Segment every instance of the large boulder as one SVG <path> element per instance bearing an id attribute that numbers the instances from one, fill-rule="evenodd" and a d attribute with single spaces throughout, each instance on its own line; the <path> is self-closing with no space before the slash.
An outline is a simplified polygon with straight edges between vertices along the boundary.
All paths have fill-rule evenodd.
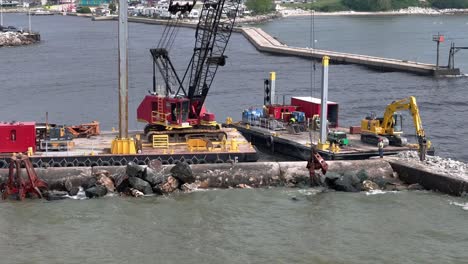
<path id="1" fill-rule="evenodd" d="M 153 190 L 157 193 L 164 194 L 172 193 L 173 192 L 177 190 L 178 190 L 180 184 L 179 180 L 174 177 L 170 176 L 167 179 L 167 181 L 161 184 L 155 186 Z"/>
<path id="2" fill-rule="evenodd" d="M 151 185 L 147 182 L 137 177 L 129 177 L 128 181 L 129 181 L 130 186 L 144 193 L 145 194 L 149 194 L 153 193 L 153 191 Z"/>
<path id="3" fill-rule="evenodd" d="M 161 171 L 155 170 L 151 168 L 148 167 L 145 172 L 142 178 L 144 180 L 150 183 L 151 186 L 154 186 L 160 184 L 165 181 L 167 177 L 162 174 Z"/>
<path id="4" fill-rule="evenodd" d="M 84 181 L 82 185 L 83 189 L 85 189 L 85 190 L 90 188 L 96 185 L 97 181 L 96 177 L 91 177 L 89 178 L 85 181 Z"/>
<path id="5" fill-rule="evenodd" d="M 135 177 L 142 178 L 144 173 L 145 173 L 146 167 L 144 166 L 139 165 L 133 162 L 128 162 L 126 168 L 126 174 L 130 177 Z"/>
<path id="6" fill-rule="evenodd" d="M 79 190 L 79 188 L 77 187 L 72 187 L 68 192 L 69 195 L 72 196 L 76 196 L 78 194 Z"/>
<path id="7" fill-rule="evenodd" d="M 108 192 L 113 192 L 115 191 L 115 187 L 113 182 L 109 177 L 104 174 L 102 174 L 97 177 L 97 185 L 100 185 L 105 186 Z"/>
<path id="8" fill-rule="evenodd" d="M 342 175 L 331 173 L 327 173 L 326 177 L 325 178 L 325 182 L 328 187 L 337 191 L 350 192 L 358 192 L 362 190 L 362 183 L 361 179 L 357 175 L 347 174 L 342 174 Z"/>
<path id="9" fill-rule="evenodd" d="M 114 185 L 117 191 L 120 192 L 125 192 L 129 187 L 130 186 L 129 181 L 129 177 L 127 174 L 123 173 L 118 173 L 113 175 Z"/>
<path id="10" fill-rule="evenodd" d="M 362 184 L 364 192 L 365 191 L 371 191 L 380 190 L 380 189 L 379 185 L 374 182 L 369 180 L 364 180 Z"/>
<path id="11" fill-rule="evenodd" d="M 185 162 L 181 162 L 177 164 L 170 171 L 173 177 L 177 179 L 182 183 L 180 184 L 188 183 L 192 183 L 195 181 L 195 177 L 193 175 L 192 170 L 189 164 Z"/>
<path id="12" fill-rule="evenodd" d="M 91 198 L 96 198 L 101 197 L 107 194 L 107 189 L 105 186 L 99 185 L 95 185 L 97 186 L 94 186 L 85 190 L 86 197 Z"/>

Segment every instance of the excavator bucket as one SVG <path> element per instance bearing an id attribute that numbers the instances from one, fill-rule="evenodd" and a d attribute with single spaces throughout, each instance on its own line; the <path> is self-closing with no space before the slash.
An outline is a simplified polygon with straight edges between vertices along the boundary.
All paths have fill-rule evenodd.
<path id="1" fill-rule="evenodd" d="M 326 162 L 317 151 L 315 148 L 312 148 L 311 155 L 308 161 L 306 168 L 309 170 L 310 182 L 312 186 L 317 186 L 321 185 L 321 183 L 320 179 L 317 174 L 316 176 L 315 170 L 321 170 L 324 176 L 327 172 L 328 168 L 328 164 Z"/>
<path id="2" fill-rule="evenodd" d="M 0 189 L 2 193 L 2 199 L 6 199 L 12 195 L 17 195 L 17 200 L 23 200 L 27 194 L 35 195 L 39 198 L 42 198 L 42 191 L 49 189 L 47 183 L 40 179 L 35 172 L 31 162 L 27 156 L 22 154 L 18 154 L 14 155 L 10 158 L 9 175 L 8 180 L 0 186 Z M 25 168 L 28 176 L 28 180 L 23 179 L 21 166 Z"/>

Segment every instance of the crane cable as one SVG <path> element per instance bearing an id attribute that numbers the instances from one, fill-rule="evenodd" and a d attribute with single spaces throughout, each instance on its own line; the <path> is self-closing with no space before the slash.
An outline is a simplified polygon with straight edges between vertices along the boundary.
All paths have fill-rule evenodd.
<path id="1" fill-rule="evenodd" d="M 312 10 L 310 25 L 310 33 L 309 46 L 312 46 L 312 52 L 310 53 L 315 53 L 315 10 Z M 316 89 L 315 83 L 316 81 L 316 61 L 311 55 L 311 97 L 313 97 L 317 94 Z M 310 137 L 311 143 L 312 145 L 312 140 L 316 141 L 316 133 L 314 133 L 310 132 Z M 313 119 L 312 122 L 316 122 Z M 312 124 L 312 127 L 314 127 L 314 124 Z"/>

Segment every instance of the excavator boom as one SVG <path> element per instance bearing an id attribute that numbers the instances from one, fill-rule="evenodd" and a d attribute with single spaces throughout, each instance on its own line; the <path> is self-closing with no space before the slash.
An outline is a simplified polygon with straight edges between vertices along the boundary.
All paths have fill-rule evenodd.
<path id="1" fill-rule="evenodd" d="M 409 110 L 412 116 L 412 117 L 418 140 L 421 161 L 425 158 L 425 154 L 428 148 L 430 148 L 431 143 L 426 138 L 415 96 L 410 96 L 410 97 L 395 101 L 388 105 L 386 108 L 383 118 L 373 118 L 369 117 L 362 120 L 361 125 L 362 134 L 361 135 L 361 141 L 375 145 L 379 138 L 385 139 L 390 145 L 404 146 L 407 142 L 406 138 L 401 137 L 402 131 L 401 126 L 402 120 L 401 115 L 396 112 L 405 110 Z"/>

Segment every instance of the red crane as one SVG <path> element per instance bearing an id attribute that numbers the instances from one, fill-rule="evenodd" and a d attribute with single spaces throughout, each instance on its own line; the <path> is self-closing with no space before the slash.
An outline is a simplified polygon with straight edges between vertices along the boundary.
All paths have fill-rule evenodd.
<path id="1" fill-rule="evenodd" d="M 227 58 L 224 53 L 232 32 L 239 5 L 240 0 L 204 0 L 195 33 L 195 43 L 190 61 L 182 78 L 179 77 L 169 56 L 169 51 L 173 44 L 177 33 L 177 21 L 170 20 L 164 30 L 163 35 L 156 48 L 150 49 L 153 60 L 153 91 L 143 99 L 137 110 L 138 121 L 146 122 L 145 133 L 151 141 L 153 134 L 185 134 L 196 133 L 213 134 L 219 136 L 219 132 L 215 132 L 220 126 L 216 123 L 214 114 L 206 112 L 204 103 L 219 66 L 224 66 Z M 170 1 L 168 10 L 171 15 L 179 17 L 190 13 L 197 1 Z M 156 86 L 156 67 L 162 80 L 162 85 Z"/>

